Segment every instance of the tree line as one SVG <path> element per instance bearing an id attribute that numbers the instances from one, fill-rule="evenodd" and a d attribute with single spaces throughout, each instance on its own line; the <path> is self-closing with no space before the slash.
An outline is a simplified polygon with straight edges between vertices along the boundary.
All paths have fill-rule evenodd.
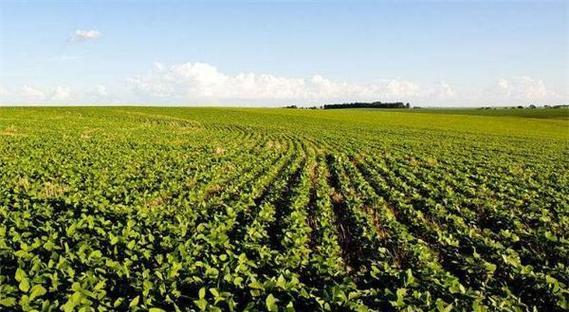
<path id="1" fill-rule="evenodd" d="M 397 102 L 389 102 L 385 103 L 378 101 L 369 103 L 365 102 L 344 103 L 342 104 L 326 104 L 322 107 L 325 109 L 336 109 L 357 108 L 379 108 L 402 109 L 408 109 L 411 107 L 409 103 Z"/>

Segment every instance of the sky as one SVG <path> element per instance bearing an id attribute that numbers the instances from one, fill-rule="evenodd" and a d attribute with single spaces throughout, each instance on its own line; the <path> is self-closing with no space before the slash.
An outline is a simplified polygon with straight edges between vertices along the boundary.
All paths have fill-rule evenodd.
<path id="1" fill-rule="evenodd" d="M 279 106 L 292 104 L 303 106 L 360 101 L 402 101 L 417 106 L 485 106 L 569 104 L 569 1 L 229 1 L 210 1 L 42 0 L 30 1 L 0 0 L 0 105 L 168 105 Z"/>

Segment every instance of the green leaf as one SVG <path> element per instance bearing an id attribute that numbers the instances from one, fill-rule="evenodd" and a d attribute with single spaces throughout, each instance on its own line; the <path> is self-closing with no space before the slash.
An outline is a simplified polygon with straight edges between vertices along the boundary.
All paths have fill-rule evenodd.
<path id="1" fill-rule="evenodd" d="M 220 295 L 217 289 L 213 288 L 210 288 L 209 290 L 211 294 L 215 297 L 219 297 Z"/>
<path id="2" fill-rule="evenodd" d="M 277 306 L 278 299 L 277 299 L 271 294 L 269 294 L 266 299 L 265 301 L 266 305 L 268 311 L 278 311 L 278 304 Z"/>
<path id="3" fill-rule="evenodd" d="M 453 304 L 448 304 L 447 306 L 447 303 L 440 299 L 437 299 L 436 303 L 437 309 L 440 312 L 448 312 L 452 311 L 453 308 Z"/>
<path id="4" fill-rule="evenodd" d="M 199 300 L 195 300 L 193 301 L 196 306 L 202 311 L 206 309 L 207 305 L 207 301 L 205 299 L 201 298 Z"/>
<path id="5" fill-rule="evenodd" d="M 147 298 L 150 292 L 153 287 L 153 283 L 152 282 L 148 280 L 144 280 L 143 285 L 143 296 Z"/>
<path id="6" fill-rule="evenodd" d="M 260 283 L 258 281 L 254 281 L 252 282 L 248 285 L 250 288 L 262 290 L 264 289 L 264 286 Z"/>
<path id="7" fill-rule="evenodd" d="M 22 308 L 22 310 L 27 311 L 31 310 L 30 306 L 30 299 L 28 295 L 24 295 L 20 297 L 19 303 Z"/>
<path id="8" fill-rule="evenodd" d="M 96 250 L 92 252 L 91 252 L 89 256 L 89 258 L 93 258 L 97 259 L 102 257 L 102 252 L 100 250 Z"/>
<path id="9" fill-rule="evenodd" d="M 360 312 L 366 312 L 370 311 L 369 308 L 368 308 L 364 305 L 360 305 L 357 307 L 357 311 Z"/>
<path id="10" fill-rule="evenodd" d="M 472 311 L 475 312 L 486 312 L 487 310 L 487 309 L 481 302 L 481 300 L 477 300 L 473 302 L 472 307 Z"/>
<path id="11" fill-rule="evenodd" d="M 6 297 L 8 298 L 0 299 L 0 306 L 9 307 L 11 307 L 15 305 L 16 303 L 16 298 L 10 297 Z"/>
<path id="12" fill-rule="evenodd" d="M 277 280 L 276 286 L 282 288 L 284 291 L 286 288 L 286 279 L 282 276 L 284 275 L 279 275 L 278 279 Z"/>
<path id="13" fill-rule="evenodd" d="M 137 297 L 133 298 L 129 304 L 129 308 L 135 307 L 137 306 L 139 302 L 140 296 L 135 296 Z"/>
<path id="14" fill-rule="evenodd" d="M 75 292 L 69 299 L 73 304 L 75 306 L 80 305 L 82 300 L 83 296 L 81 292 Z"/>
<path id="15" fill-rule="evenodd" d="M 149 309 L 149 312 L 166 312 L 166 311 L 160 308 L 153 307 Z"/>
<path id="16" fill-rule="evenodd" d="M 119 237 L 117 236 L 113 236 L 115 235 L 110 234 L 110 244 L 112 245 L 116 245 L 119 241 Z"/>
<path id="17" fill-rule="evenodd" d="M 23 292 L 28 292 L 30 288 L 30 285 L 28 279 L 24 277 L 20 282 L 19 285 L 19 289 Z"/>
<path id="18" fill-rule="evenodd" d="M 124 300 L 124 298 L 119 298 L 113 303 L 113 307 L 116 308 L 120 306 Z"/>
<path id="19" fill-rule="evenodd" d="M 131 240 L 127 245 L 127 247 L 130 251 L 131 250 L 136 246 L 136 242 L 135 240 Z"/>
<path id="20" fill-rule="evenodd" d="M 76 292 L 80 292 L 82 290 L 81 285 L 79 282 L 74 282 L 71 287 L 71 289 L 75 291 Z"/>
<path id="21" fill-rule="evenodd" d="M 391 304 L 395 307 L 403 307 L 405 304 L 404 300 L 406 296 L 407 292 L 407 289 L 405 288 L 398 288 L 396 291 L 397 300 L 395 301 L 391 301 Z"/>
<path id="22" fill-rule="evenodd" d="M 26 272 L 23 270 L 19 268 L 16 270 L 15 277 L 16 281 L 21 282 L 22 280 L 22 279 L 26 278 Z"/>
<path id="23" fill-rule="evenodd" d="M 71 297 L 67 300 L 67 301 L 62 307 L 63 311 L 66 312 L 73 312 L 75 307 L 75 305 Z"/>
<path id="24" fill-rule="evenodd" d="M 347 302 L 348 300 L 348 299 L 343 290 L 338 287 L 335 287 L 333 290 L 334 294 L 334 298 L 342 302 Z"/>
<path id="25" fill-rule="evenodd" d="M 32 287 L 30 293 L 30 300 L 32 300 L 35 298 L 40 297 L 46 294 L 47 292 L 47 290 L 41 285 L 37 284 Z"/>
<path id="26" fill-rule="evenodd" d="M 103 289 L 105 287 L 106 281 L 104 280 L 99 281 L 96 285 L 95 285 L 93 289 L 96 291 Z"/>
<path id="27" fill-rule="evenodd" d="M 207 288 L 203 287 L 199 290 L 198 295 L 200 299 L 206 298 L 205 297 L 206 293 L 206 289 Z"/>
<path id="28" fill-rule="evenodd" d="M 77 225 L 77 224 L 73 223 L 75 224 L 73 224 L 69 227 L 66 230 L 66 232 L 67 236 L 71 236 L 70 237 L 74 235 L 76 231 Z"/>
<path id="29" fill-rule="evenodd" d="M 415 277 L 414 277 L 412 272 L 411 269 L 408 269 L 406 272 L 406 281 L 405 281 L 407 286 L 411 286 L 415 285 Z"/>
<path id="30" fill-rule="evenodd" d="M 487 262 L 483 265 L 485 265 L 485 267 L 489 274 L 493 274 L 496 270 L 497 266 L 496 265 L 492 263 Z"/>
<path id="31" fill-rule="evenodd" d="M 244 279 L 242 277 L 238 276 L 233 279 L 233 284 L 236 286 L 241 286 L 242 283 Z"/>
<path id="32" fill-rule="evenodd" d="M 292 301 L 290 301 L 286 306 L 284 310 L 287 312 L 292 312 L 296 311 L 294 307 L 294 305 Z"/>

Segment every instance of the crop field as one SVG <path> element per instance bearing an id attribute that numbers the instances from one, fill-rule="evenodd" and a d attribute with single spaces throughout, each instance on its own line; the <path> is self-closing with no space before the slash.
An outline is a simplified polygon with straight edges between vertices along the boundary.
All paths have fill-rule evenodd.
<path id="1" fill-rule="evenodd" d="M 435 109 L 419 109 L 413 111 L 419 113 L 424 112 L 430 114 L 434 113 L 441 114 L 466 115 L 476 115 L 498 117 L 496 116 L 515 117 L 537 118 L 554 119 L 569 119 L 569 109 L 512 109 L 508 108 L 488 109 L 463 109 L 459 108 L 455 109 L 442 109 L 439 108 Z"/>
<path id="2" fill-rule="evenodd" d="M 432 111 L 248 109 L 220 108 L 63 107 L 59 108 L 0 108 L 0 310 L 79 311 L 191 311 L 198 310 L 339 311 L 567 311 L 569 305 L 569 119 L 557 116 L 470 114 Z"/>

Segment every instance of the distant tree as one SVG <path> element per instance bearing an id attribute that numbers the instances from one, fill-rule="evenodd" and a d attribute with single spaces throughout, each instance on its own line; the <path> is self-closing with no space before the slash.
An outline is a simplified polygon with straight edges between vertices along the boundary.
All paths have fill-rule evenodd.
<path id="1" fill-rule="evenodd" d="M 530 109 L 536 109 L 536 105 L 532 104 L 527 107 Z"/>
<path id="2" fill-rule="evenodd" d="M 323 109 L 336 109 L 357 108 L 396 108 L 400 109 L 405 108 L 409 108 L 402 102 L 383 103 L 379 101 L 369 103 L 363 102 L 345 103 L 341 104 L 325 104 Z"/>

